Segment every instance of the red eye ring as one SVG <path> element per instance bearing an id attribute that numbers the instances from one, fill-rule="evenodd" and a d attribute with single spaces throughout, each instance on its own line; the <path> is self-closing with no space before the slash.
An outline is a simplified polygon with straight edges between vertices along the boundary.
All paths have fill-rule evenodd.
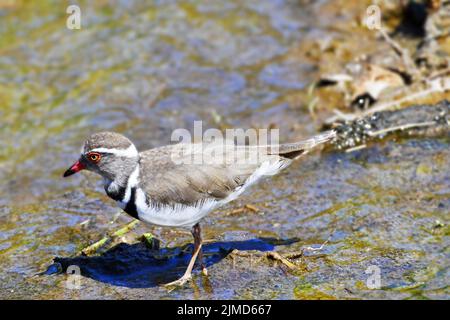
<path id="1" fill-rule="evenodd" d="M 101 154 L 96 152 L 89 152 L 87 155 L 88 160 L 89 160 L 94 163 L 98 163 L 101 159 Z"/>

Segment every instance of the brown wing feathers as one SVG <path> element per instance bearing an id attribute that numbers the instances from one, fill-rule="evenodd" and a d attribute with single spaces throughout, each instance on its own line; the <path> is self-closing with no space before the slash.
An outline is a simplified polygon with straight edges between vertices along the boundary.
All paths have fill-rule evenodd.
<path id="1" fill-rule="evenodd" d="M 314 148 L 314 147 L 331 139 L 335 136 L 334 132 L 330 131 L 304 141 L 280 145 L 278 149 L 257 148 L 253 149 L 260 153 L 260 157 L 257 163 L 206 164 L 177 164 L 171 160 L 171 152 L 181 146 L 175 145 L 152 149 L 141 153 L 141 174 L 140 178 L 142 189 L 153 202 L 163 204 L 175 204 L 192 205 L 208 199 L 224 199 L 240 186 L 244 184 L 248 177 L 255 172 L 263 162 L 269 159 L 276 160 L 277 156 L 287 159 L 294 159 Z M 249 150 L 242 150 L 238 157 L 243 156 Z"/>

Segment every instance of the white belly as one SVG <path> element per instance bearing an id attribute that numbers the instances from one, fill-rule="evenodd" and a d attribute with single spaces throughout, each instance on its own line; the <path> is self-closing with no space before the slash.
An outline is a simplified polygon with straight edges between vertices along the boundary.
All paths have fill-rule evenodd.
<path id="1" fill-rule="evenodd" d="M 211 211 L 218 207 L 220 201 L 212 200 L 208 200 L 198 204 L 197 206 L 190 206 L 178 204 L 174 205 L 155 206 L 147 205 L 145 194 L 141 189 L 137 189 L 136 194 L 136 206 L 139 219 L 146 223 L 162 226 L 179 227 L 191 228 L 193 226 L 197 223 Z"/>

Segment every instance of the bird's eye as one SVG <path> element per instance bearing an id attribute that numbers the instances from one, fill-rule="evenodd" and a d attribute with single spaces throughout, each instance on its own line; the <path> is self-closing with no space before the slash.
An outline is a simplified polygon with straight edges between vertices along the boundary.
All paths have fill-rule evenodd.
<path id="1" fill-rule="evenodd" d="M 102 156 L 98 153 L 92 152 L 87 155 L 87 156 L 89 160 L 95 163 L 98 163 L 100 161 L 101 157 Z"/>

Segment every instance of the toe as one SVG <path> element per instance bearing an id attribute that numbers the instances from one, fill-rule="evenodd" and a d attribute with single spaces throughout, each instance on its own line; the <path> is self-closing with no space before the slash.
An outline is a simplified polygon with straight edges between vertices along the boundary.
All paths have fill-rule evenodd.
<path id="1" fill-rule="evenodd" d="M 190 280 L 191 280 L 191 276 L 184 276 L 179 279 L 172 282 L 168 283 L 163 286 L 167 287 L 171 287 L 182 286 Z"/>

